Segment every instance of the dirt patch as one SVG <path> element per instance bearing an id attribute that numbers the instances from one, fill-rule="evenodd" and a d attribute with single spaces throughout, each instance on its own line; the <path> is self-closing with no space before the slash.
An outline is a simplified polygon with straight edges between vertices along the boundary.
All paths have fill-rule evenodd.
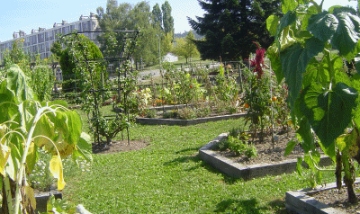
<path id="1" fill-rule="evenodd" d="M 347 190 L 346 187 L 341 188 L 343 189 L 338 190 L 337 188 L 321 191 L 317 193 L 309 195 L 315 198 L 316 200 L 329 206 L 333 208 L 339 209 L 347 213 L 360 213 L 360 203 L 353 205 L 348 202 Z M 360 186 L 359 184 L 355 184 L 355 192 L 358 193 L 360 192 Z M 357 194 L 358 199 L 360 200 L 360 194 Z"/>
<path id="2" fill-rule="evenodd" d="M 149 145 L 149 142 L 148 142 L 144 140 L 132 140 L 128 142 L 127 140 L 122 140 L 120 141 L 114 141 L 108 145 L 104 143 L 93 143 L 93 145 L 92 150 L 94 154 L 105 154 L 123 152 L 137 150 L 139 150 Z"/>
<path id="3" fill-rule="evenodd" d="M 267 134 L 261 143 L 258 139 L 254 139 L 253 144 L 256 148 L 257 152 L 257 157 L 249 158 L 244 155 L 237 156 L 234 152 L 229 150 L 221 151 L 215 151 L 223 156 L 228 158 L 236 162 L 241 163 L 247 165 L 259 164 L 272 163 L 291 159 L 295 159 L 298 157 L 302 157 L 303 153 L 302 149 L 299 145 L 295 146 L 294 150 L 290 154 L 285 157 L 285 149 L 289 141 L 293 140 L 295 137 L 295 131 L 289 131 L 289 132 L 278 134 L 274 136 L 275 141 L 272 143 L 273 136 L 271 134 Z"/>

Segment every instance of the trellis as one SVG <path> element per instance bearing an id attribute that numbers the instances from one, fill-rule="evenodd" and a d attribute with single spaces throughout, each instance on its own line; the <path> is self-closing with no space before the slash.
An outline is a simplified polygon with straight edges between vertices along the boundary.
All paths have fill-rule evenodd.
<path id="1" fill-rule="evenodd" d="M 92 121 L 97 121 L 91 125 L 95 125 L 94 136 L 94 142 L 101 143 L 100 122 L 100 116 L 101 118 L 100 109 L 101 103 L 100 105 L 98 98 L 100 93 L 102 94 L 106 92 L 113 91 L 117 92 L 118 99 L 123 96 L 122 103 L 123 101 L 124 110 L 123 112 L 115 111 L 116 115 L 108 115 L 103 117 L 105 118 L 114 117 L 118 118 L 120 114 L 126 114 L 129 118 L 129 112 L 127 108 L 127 94 L 121 92 L 124 92 L 126 81 L 124 81 L 128 76 L 129 69 L 127 68 L 123 71 L 124 79 L 121 78 L 121 66 L 123 66 L 125 62 L 129 60 L 134 49 L 136 42 L 137 37 L 139 33 L 137 30 L 117 30 L 116 33 L 121 33 L 126 35 L 123 38 L 123 44 L 120 56 L 111 58 L 97 59 L 88 59 L 84 53 L 84 61 L 86 65 L 86 69 L 90 75 L 91 87 L 88 92 L 93 96 L 93 100 Z M 100 88 L 96 88 L 94 84 L 93 78 L 93 71 L 90 63 L 104 63 L 107 65 L 112 62 L 118 62 L 119 66 L 117 70 L 117 88 L 112 88 L 106 89 L 102 83 Z M 85 32 L 76 32 L 64 35 L 65 36 L 74 34 L 87 33 Z M 128 126 L 126 128 L 128 141 L 130 141 Z M 105 76 L 102 72 L 102 78 Z M 76 61 L 76 63 L 80 63 L 80 61 Z M 96 32 L 101 32 L 100 30 Z"/>

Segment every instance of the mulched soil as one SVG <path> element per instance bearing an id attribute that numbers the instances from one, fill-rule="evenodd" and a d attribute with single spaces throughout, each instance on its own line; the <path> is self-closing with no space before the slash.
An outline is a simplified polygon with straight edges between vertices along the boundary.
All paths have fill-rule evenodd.
<path id="1" fill-rule="evenodd" d="M 313 197 L 318 201 L 322 203 L 326 204 L 331 207 L 342 210 L 344 212 L 349 213 L 356 214 L 360 213 L 360 203 L 353 205 L 348 202 L 347 190 L 346 187 L 341 188 L 343 189 L 338 190 L 337 188 L 321 191 L 317 193 L 310 195 Z M 360 184 L 355 184 L 355 192 L 358 193 L 360 192 Z M 358 199 L 360 202 L 360 194 L 357 194 Z"/>
<path id="2" fill-rule="evenodd" d="M 93 143 L 93 147 L 92 149 L 94 154 L 105 154 L 123 152 L 135 150 L 139 150 L 149 145 L 149 142 L 148 142 L 144 140 L 130 140 L 130 142 L 129 142 L 126 140 L 122 140 L 118 141 L 114 141 L 112 142 L 108 145 L 104 143 Z"/>
<path id="3" fill-rule="evenodd" d="M 278 134 L 273 138 L 278 140 L 272 144 L 272 135 L 269 134 L 265 136 L 261 143 L 258 138 L 254 138 L 253 144 L 257 150 L 257 157 L 252 158 L 248 159 L 245 155 L 237 156 L 236 157 L 235 153 L 228 150 L 226 151 L 217 151 L 222 155 L 236 162 L 249 165 L 258 164 L 272 163 L 281 161 L 289 159 L 295 159 L 300 156 L 301 158 L 303 151 L 300 146 L 296 146 L 289 156 L 285 156 L 285 149 L 287 145 L 290 140 L 294 139 L 295 135 L 294 131 L 284 133 Z"/>

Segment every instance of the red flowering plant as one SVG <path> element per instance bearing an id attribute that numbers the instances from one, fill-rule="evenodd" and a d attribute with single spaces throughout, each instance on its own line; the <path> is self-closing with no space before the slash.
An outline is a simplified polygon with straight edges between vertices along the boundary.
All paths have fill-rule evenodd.
<path id="1" fill-rule="evenodd" d="M 248 87 L 245 87 L 245 94 L 243 98 L 244 104 L 248 112 L 246 118 L 246 124 L 250 123 L 249 126 L 250 130 L 254 133 L 253 137 L 258 135 L 260 141 L 262 142 L 266 127 L 270 127 L 270 107 L 271 103 L 270 84 L 270 75 L 266 75 L 264 71 L 265 65 L 265 59 L 264 59 L 266 50 L 260 46 L 257 42 L 253 42 L 257 47 L 255 56 L 252 60 L 250 57 L 250 69 L 245 69 L 244 75 L 246 76 Z"/>
<path id="2" fill-rule="evenodd" d="M 266 50 L 263 48 L 261 48 L 260 44 L 257 42 L 253 42 L 257 47 L 255 57 L 253 60 L 250 60 L 250 64 L 253 69 L 253 72 L 257 73 L 257 78 L 260 80 L 264 72 L 263 71 L 263 67 L 265 66 L 264 59 Z"/>
<path id="3" fill-rule="evenodd" d="M 287 88 L 282 87 L 282 84 L 277 84 L 275 77 L 265 63 L 265 58 L 266 50 L 260 46 L 258 42 L 254 42 L 257 48 L 253 59 L 250 59 L 250 69 L 245 72 L 247 75 L 247 81 L 248 87 L 245 87 L 245 94 L 243 98 L 244 106 L 248 112 L 246 119 L 250 129 L 254 133 L 254 137 L 259 131 L 259 140 L 262 141 L 265 133 L 270 133 L 287 131 L 289 127 L 288 120 L 289 122 L 289 111 L 286 103 L 287 95 Z"/>

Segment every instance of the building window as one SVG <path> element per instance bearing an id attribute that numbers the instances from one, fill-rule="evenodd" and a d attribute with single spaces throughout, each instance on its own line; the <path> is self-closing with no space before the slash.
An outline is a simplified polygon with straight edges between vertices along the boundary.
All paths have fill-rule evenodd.
<path id="1" fill-rule="evenodd" d="M 37 40 L 36 35 L 32 35 L 34 36 L 31 36 L 30 41 L 31 39 L 30 45 L 32 45 L 37 44 Z"/>
<path id="2" fill-rule="evenodd" d="M 43 42 L 42 44 L 40 44 L 38 45 L 38 49 L 40 53 L 45 52 L 45 46 Z"/>
<path id="3" fill-rule="evenodd" d="M 44 34 L 43 33 L 39 33 L 38 36 L 38 41 L 39 43 L 44 42 Z"/>
<path id="4" fill-rule="evenodd" d="M 46 51 L 50 51 L 51 47 L 53 43 L 51 40 L 50 42 L 46 42 Z"/>
<path id="5" fill-rule="evenodd" d="M 53 35 L 53 31 L 51 30 L 52 31 L 45 32 L 45 39 L 46 41 L 53 40 L 54 39 Z"/>

